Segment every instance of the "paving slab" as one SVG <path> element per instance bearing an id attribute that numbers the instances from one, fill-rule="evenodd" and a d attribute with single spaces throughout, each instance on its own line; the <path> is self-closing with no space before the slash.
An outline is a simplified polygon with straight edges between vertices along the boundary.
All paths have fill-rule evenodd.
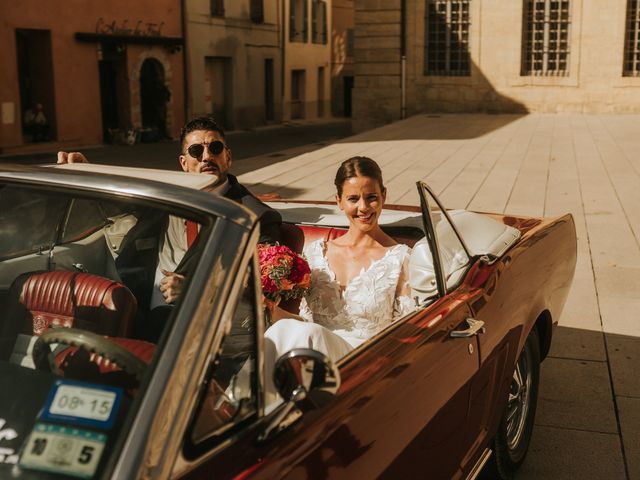
<path id="1" fill-rule="evenodd" d="M 599 362 L 607 362 L 607 354 L 605 350 L 605 338 L 602 332 L 582 329 L 559 326 L 555 330 L 549 356 L 558 359 L 589 360 Z M 545 376 L 544 382 L 547 381 Z"/>
<path id="2" fill-rule="evenodd" d="M 599 294 L 608 297 L 623 297 L 632 298 L 637 297 L 640 290 L 640 267 L 623 264 L 611 264 L 613 265 L 597 266 L 593 269 L 597 280 L 597 289 Z"/>
<path id="3" fill-rule="evenodd" d="M 516 480 L 539 480 L 543 479 L 564 480 L 618 480 L 626 478 L 624 463 L 621 450 L 620 438 L 616 434 L 611 434 L 547 427 L 535 425 L 532 440 L 526 459 L 516 476 Z"/>
<path id="4" fill-rule="evenodd" d="M 563 312 L 559 320 L 560 326 L 584 330 L 588 332 L 593 331 L 602 332 L 602 325 L 599 313 L 598 301 L 593 273 L 587 260 L 583 257 L 578 259 L 573 281 Z"/>
<path id="5" fill-rule="evenodd" d="M 617 397 L 617 402 L 620 415 L 622 435 L 627 463 L 627 466 L 630 480 L 640 480 L 640 397 Z"/>
<path id="6" fill-rule="evenodd" d="M 612 394 L 609 381 L 607 362 L 589 361 L 549 357 L 542 363 L 538 403 L 539 409 L 536 416 L 536 423 L 540 425 L 605 433 L 618 434 L 618 430 Z"/>
<path id="7" fill-rule="evenodd" d="M 599 304 L 604 332 L 610 334 L 624 335 L 632 337 L 638 337 L 638 331 L 640 324 L 638 317 L 638 312 L 640 312 L 640 298 L 632 297 L 615 297 L 599 296 Z"/>
<path id="8" fill-rule="evenodd" d="M 630 396 L 640 398 L 640 375 L 638 371 L 640 363 L 640 337 L 610 334 L 605 334 L 605 339 L 607 347 L 613 387 L 615 395 L 620 396 Z M 638 434 L 640 434 L 640 429 L 638 429 Z"/>

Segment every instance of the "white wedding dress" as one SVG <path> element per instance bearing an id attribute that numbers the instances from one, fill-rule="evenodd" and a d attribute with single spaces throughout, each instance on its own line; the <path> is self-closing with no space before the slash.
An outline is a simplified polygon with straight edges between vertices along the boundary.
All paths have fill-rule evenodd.
<path id="1" fill-rule="evenodd" d="M 319 240 L 308 245 L 303 252 L 311 268 L 311 287 L 309 293 L 301 302 L 300 314 L 307 322 L 291 319 L 281 319 L 265 332 L 265 338 L 274 343 L 276 358 L 294 348 L 310 348 L 320 351 L 336 361 L 396 320 L 416 308 L 408 296 L 399 295 L 408 280 L 407 270 L 409 249 L 406 245 L 400 244 L 388 248 L 384 256 L 363 269 L 342 289 L 326 258 L 326 242 Z"/>

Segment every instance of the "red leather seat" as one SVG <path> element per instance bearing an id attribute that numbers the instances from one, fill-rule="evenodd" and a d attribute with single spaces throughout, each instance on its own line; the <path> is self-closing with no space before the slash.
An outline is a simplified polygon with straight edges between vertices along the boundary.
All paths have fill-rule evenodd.
<path id="1" fill-rule="evenodd" d="M 344 228 L 330 227 L 325 227 L 306 225 L 300 225 L 299 227 L 302 231 L 304 235 L 304 246 L 316 240 L 321 239 L 325 241 L 333 240 L 347 233 L 348 229 Z M 418 235 L 410 237 L 398 235 L 392 232 L 391 235 L 397 243 L 405 244 L 412 248 L 419 238 L 422 238 L 423 235 L 420 231 Z"/>
<path id="2" fill-rule="evenodd" d="M 91 274 L 68 271 L 42 271 L 22 274 L 15 279 L 9 291 L 9 319 L 16 325 L 21 325 L 21 333 L 40 335 L 51 326 L 80 328 L 104 335 L 126 337 L 130 335 L 137 308 L 137 301 L 129 289 L 122 284 L 106 278 Z"/>
<path id="3" fill-rule="evenodd" d="M 306 245 L 316 240 L 321 239 L 325 241 L 332 240 L 346 234 L 348 230 L 344 228 L 327 227 L 323 227 L 307 225 L 302 225 L 300 227 L 304 234 L 304 244 Z"/>
<path id="4" fill-rule="evenodd" d="M 305 242 L 305 237 L 303 232 L 301 228 L 295 224 L 289 223 L 282 223 L 280 229 L 281 239 L 282 243 L 290 248 L 297 253 L 302 253 Z"/>

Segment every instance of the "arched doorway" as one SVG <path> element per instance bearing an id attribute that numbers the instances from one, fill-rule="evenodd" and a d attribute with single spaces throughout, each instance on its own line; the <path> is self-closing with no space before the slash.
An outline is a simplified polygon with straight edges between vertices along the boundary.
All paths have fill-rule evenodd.
<path id="1" fill-rule="evenodd" d="M 146 136 L 147 141 L 169 138 L 167 130 L 167 103 L 170 99 L 170 92 L 165 83 L 165 73 L 164 68 L 160 62 L 153 58 L 147 58 L 142 65 L 140 73 L 140 89 L 141 111 L 143 130 L 143 141 Z"/>

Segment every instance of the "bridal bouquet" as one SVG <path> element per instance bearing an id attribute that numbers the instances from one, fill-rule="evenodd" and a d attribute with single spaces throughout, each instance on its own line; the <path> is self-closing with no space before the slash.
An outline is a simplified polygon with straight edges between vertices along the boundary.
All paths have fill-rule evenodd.
<path id="1" fill-rule="evenodd" d="M 282 299 L 295 299 L 303 297 L 310 287 L 310 268 L 306 260 L 288 247 L 283 245 L 273 245 L 259 244 L 258 248 L 262 287 L 265 304 L 269 313 Z"/>

